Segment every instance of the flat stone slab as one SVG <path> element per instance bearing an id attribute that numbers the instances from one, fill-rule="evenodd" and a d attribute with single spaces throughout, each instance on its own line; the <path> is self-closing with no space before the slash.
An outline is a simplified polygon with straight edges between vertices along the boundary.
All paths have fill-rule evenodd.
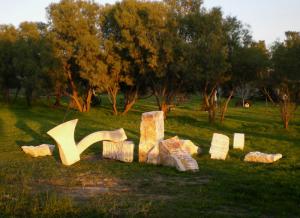
<path id="1" fill-rule="evenodd" d="M 163 140 L 164 136 L 164 116 L 163 111 L 154 111 L 150 112 L 147 112 L 142 114 L 142 116 L 140 128 L 140 133 L 139 154 L 139 162 L 145 162 L 149 163 L 156 164 L 160 161 L 158 160 L 159 156 L 157 150 L 158 152 L 158 146 L 160 141 Z M 149 155 L 149 153 L 152 149 L 151 155 Z M 150 158 L 147 157 L 149 156 Z"/>
<path id="2" fill-rule="evenodd" d="M 243 150 L 244 148 L 245 139 L 245 135 L 242 133 L 234 133 L 233 148 L 235 149 L 239 149 Z"/>
<path id="3" fill-rule="evenodd" d="M 278 153 L 279 154 L 270 154 L 264 153 L 257 151 L 253 152 L 248 153 L 246 156 L 245 155 L 244 161 L 249 162 L 268 163 L 272 163 L 277 161 L 282 158 L 282 154 Z"/>
<path id="4" fill-rule="evenodd" d="M 106 158 L 118 160 L 124 162 L 132 162 L 134 157 L 134 144 L 132 141 L 114 142 L 107 141 L 103 141 L 103 157 Z"/>
<path id="5" fill-rule="evenodd" d="M 211 155 L 211 159 L 225 160 L 227 156 L 229 149 L 229 137 L 228 137 L 225 135 L 220 134 L 216 133 L 214 133 L 213 136 L 210 149 L 209 152 Z"/>
<path id="6" fill-rule="evenodd" d="M 161 141 L 159 144 L 159 149 L 160 163 L 163 165 L 167 166 L 176 167 L 177 170 L 182 171 L 195 171 L 199 170 L 198 164 L 196 160 L 192 158 L 190 154 L 185 150 L 183 149 L 181 141 L 176 137 L 174 137 L 169 139 Z"/>
<path id="7" fill-rule="evenodd" d="M 27 154 L 28 154 L 33 157 L 37 157 L 44 156 L 52 155 L 53 151 L 55 146 L 54 145 L 46 144 L 42 144 L 38 146 L 23 146 L 21 147 L 23 151 Z"/>

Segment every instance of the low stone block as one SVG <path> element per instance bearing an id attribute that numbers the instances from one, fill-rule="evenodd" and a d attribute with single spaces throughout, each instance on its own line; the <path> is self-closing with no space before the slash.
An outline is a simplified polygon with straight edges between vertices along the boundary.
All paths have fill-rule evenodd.
<path id="1" fill-rule="evenodd" d="M 182 148 L 182 144 L 178 137 L 174 137 L 169 139 L 161 141 L 159 144 L 159 152 L 160 162 L 162 165 L 176 167 L 177 170 L 182 171 L 196 171 L 199 169 L 197 161 L 191 157 L 191 156 L 187 151 Z"/>
<path id="2" fill-rule="evenodd" d="M 159 156 L 157 151 L 159 143 L 164 137 L 164 116 L 163 111 L 153 111 L 151 112 L 147 112 L 142 114 L 142 117 L 140 129 L 140 133 L 139 154 L 139 161 L 141 162 L 145 162 L 149 163 L 156 164 L 160 161 L 158 160 Z M 149 153 L 152 149 L 151 155 L 149 155 Z M 148 159 L 148 156 L 152 158 Z"/>
<path id="3" fill-rule="evenodd" d="M 269 163 L 272 163 L 277 161 L 282 158 L 282 154 L 278 153 L 279 154 L 270 154 L 264 153 L 257 151 L 253 152 L 251 152 L 246 155 L 244 159 L 244 161 L 249 162 Z"/>
<path id="4" fill-rule="evenodd" d="M 234 133 L 234 137 L 233 146 L 234 149 L 239 149 L 243 150 L 244 148 L 245 139 L 245 135 L 242 133 Z"/>
<path id="5" fill-rule="evenodd" d="M 201 153 L 201 149 L 197 146 L 190 140 L 180 140 L 180 141 L 182 144 L 182 149 L 183 149 L 189 153 L 191 155 L 199 154 Z"/>
<path id="6" fill-rule="evenodd" d="M 32 157 L 36 157 L 52 155 L 53 151 L 55 146 L 54 145 L 46 144 L 42 144 L 38 146 L 23 146 L 21 147 L 23 151 L 27 154 L 31 155 Z"/>
<path id="7" fill-rule="evenodd" d="M 211 159 L 214 159 L 225 160 L 227 156 L 229 149 L 229 137 L 228 137 L 225 135 L 220 134 L 216 133 L 214 133 L 213 136 L 209 153 L 211 154 Z"/>
<path id="8" fill-rule="evenodd" d="M 106 158 L 113 159 L 125 162 L 132 162 L 134 157 L 134 143 L 131 141 L 113 142 L 107 141 L 103 141 L 103 157 Z"/>

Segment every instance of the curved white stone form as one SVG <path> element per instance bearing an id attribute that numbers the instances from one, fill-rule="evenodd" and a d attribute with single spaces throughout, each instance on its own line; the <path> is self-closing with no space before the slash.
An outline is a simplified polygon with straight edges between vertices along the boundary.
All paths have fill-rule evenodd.
<path id="1" fill-rule="evenodd" d="M 97 142 L 105 140 L 106 141 L 112 141 L 116 142 L 123 141 L 127 139 L 124 129 L 120 129 L 113 131 L 100 131 L 93 133 L 83 138 L 77 145 L 74 139 L 74 134 L 78 119 L 76 119 L 61 124 L 48 131 L 47 134 L 51 136 L 56 142 L 58 147 L 61 160 L 64 165 L 71 165 L 80 160 L 80 154 L 91 145 Z"/>

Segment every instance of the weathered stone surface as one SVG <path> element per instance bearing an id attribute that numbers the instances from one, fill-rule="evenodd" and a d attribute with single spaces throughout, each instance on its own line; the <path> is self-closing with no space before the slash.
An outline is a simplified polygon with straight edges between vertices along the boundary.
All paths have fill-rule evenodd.
<path id="1" fill-rule="evenodd" d="M 120 129 L 113 131 L 99 131 L 91 134 L 82 139 L 77 145 L 75 142 L 74 137 L 74 133 L 76 125 L 77 125 L 78 119 L 76 119 L 64 123 L 59 125 L 52 129 L 46 133 L 51 136 L 57 143 L 59 150 L 60 157 L 64 165 L 71 165 L 80 160 L 80 154 L 91 145 L 97 142 L 102 141 L 112 141 L 116 142 L 123 141 L 127 139 L 124 129 Z"/>
<path id="2" fill-rule="evenodd" d="M 180 140 L 182 149 L 183 149 L 189 153 L 191 155 L 200 154 L 201 152 L 201 148 L 197 146 L 190 140 Z"/>
<path id="3" fill-rule="evenodd" d="M 159 144 L 159 152 L 160 162 L 162 165 L 176 167 L 177 170 L 182 171 L 195 171 L 199 169 L 197 161 L 191 157 L 191 156 L 187 151 L 182 148 L 182 144 L 178 137 L 174 137 L 169 139 L 161 141 Z"/>
<path id="4" fill-rule="evenodd" d="M 53 151 L 55 146 L 54 145 L 46 144 L 42 144 L 38 146 L 23 146 L 21 147 L 25 153 L 31 155 L 32 157 L 36 157 L 43 156 L 52 155 Z"/>
<path id="5" fill-rule="evenodd" d="M 211 159 L 216 159 L 225 160 L 229 150 L 229 137 L 226 136 L 221 134 L 215 133 L 214 132 L 213 136 L 209 153 L 211 154 Z"/>
<path id="6" fill-rule="evenodd" d="M 277 161 L 282 158 L 282 154 L 268 154 L 257 151 L 253 152 L 251 152 L 246 155 L 244 159 L 244 161 L 251 162 L 268 163 L 272 163 Z"/>
<path id="7" fill-rule="evenodd" d="M 134 157 L 134 143 L 131 141 L 115 142 L 103 141 L 103 157 L 106 158 L 113 159 L 125 162 L 132 162 Z"/>
<path id="8" fill-rule="evenodd" d="M 243 150 L 244 148 L 245 139 L 245 135 L 242 133 L 234 133 L 234 137 L 233 146 L 234 149 L 239 149 Z"/>
<path id="9" fill-rule="evenodd" d="M 139 160 L 140 162 L 144 162 L 156 164 L 159 163 L 158 148 L 159 143 L 164 137 L 164 115 L 162 111 L 154 111 L 152 112 L 147 112 L 142 114 L 142 119 L 140 129 L 140 133 L 139 154 Z M 151 154 L 149 156 L 149 152 L 152 150 Z"/>

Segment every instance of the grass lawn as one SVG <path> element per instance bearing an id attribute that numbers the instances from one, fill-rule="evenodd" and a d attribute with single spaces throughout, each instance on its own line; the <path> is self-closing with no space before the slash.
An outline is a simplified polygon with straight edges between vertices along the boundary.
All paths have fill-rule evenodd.
<path id="1" fill-rule="evenodd" d="M 41 103 L 29 109 L 23 104 L 9 106 L 1 103 L 0 112 L 0 217 L 132 217 L 296 217 L 300 217 L 300 113 L 299 108 L 288 130 L 283 129 L 278 108 L 256 102 L 252 108 L 248 109 L 230 107 L 224 124 L 208 125 L 207 114 L 199 109 L 200 101 L 196 98 L 176 108 L 165 122 L 165 138 L 177 135 L 181 138 L 191 140 L 203 149 L 203 154 L 195 157 L 199 165 L 199 173 L 182 173 L 173 168 L 137 163 L 137 151 L 141 113 L 157 109 L 154 100 L 141 100 L 127 116 L 112 116 L 106 101 L 101 107 L 93 108 L 90 113 L 81 114 L 75 111 L 66 112 L 66 108 L 56 109 L 47 107 Z M 82 154 L 80 162 L 68 167 L 61 164 L 57 149 L 53 156 L 33 158 L 22 152 L 20 146 L 54 142 L 45 132 L 64 121 L 79 118 L 75 136 L 77 141 L 91 132 L 102 130 L 111 130 L 123 127 L 129 139 L 134 140 L 136 147 L 135 161 L 130 164 L 101 158 L 102 144 L 96 143 Z M 226 134 L 231 140 L 231 148 L 226 161 L 211 160 L 208 152 L 213 132 Z M 284 158 L 273 164 L 258 164 L 242 162 L 246 153 L 257 150 L 263 152 L 282 153 Z M 244 151 L 236 151 L 232 149 L 233 132 L 245 132 L 246 142 Z"/>

